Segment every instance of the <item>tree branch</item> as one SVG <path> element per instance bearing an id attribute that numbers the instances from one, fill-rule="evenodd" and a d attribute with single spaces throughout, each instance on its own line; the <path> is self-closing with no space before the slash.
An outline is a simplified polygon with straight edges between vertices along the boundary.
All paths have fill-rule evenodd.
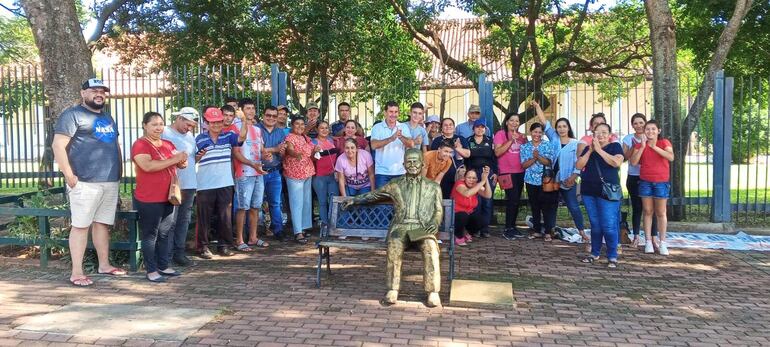
<path id="1" fill-rule="evenodd" d="M 99 40 L 104 33 L 104 28 L 109 17 L 119 8 L 129 0 L 113 0 L 103 5 L 101 10 L 97 17 L 96 27 L 90 36 L 86 41 L 89 46 Z"/>
<path id="2" fill-rule="evenodd" d="M 13 9 L 1 3 L 0 2 L 0 7 L 8 11 L 15 16 L 23 17 L 24 18 L 28 18 L 22 13 L 21 8 L 17 8 Z"/>
<path id="3" fill-rule="evenodd" d="M 714 78 L 717 72 L 721 70 L 744 18 L 750 10 L 753 0 L 737 0 L 735 4 L 735 8 L 732 16 L 723 30 L 718 40 L 713 56 L 702 81 L 695 99 L 688 112 L 682 127 L 682 138 L 689 139 L 689 138 L 706 106 L 715 84 Z"/>

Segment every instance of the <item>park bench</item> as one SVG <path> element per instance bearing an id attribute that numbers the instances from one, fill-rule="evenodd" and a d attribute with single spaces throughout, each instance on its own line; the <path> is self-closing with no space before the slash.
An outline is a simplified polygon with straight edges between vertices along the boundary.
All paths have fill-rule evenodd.
<path id="1" fill-rule="evenodd" d="M 320 239 L 316 243 L 319 252 L 316 273 L 316 286 L 320 288 L 322 267 L 325 258 L 327 273 L 331 276 L 329 248 L 343 248 L 361 250 L 382 250 L 387 249 L 388 228 L 393 217 L 393 203 L 376 203 L 350 206 L 347 210 L 342 211 L 340 207 L 345 198 L 337 196 L 332 199 L 330 206 L 329 225 L 321 230 Z M 454 200 L 446 199 L 442 202 L 444 213 L 437 237 L 440 241 L 440 249 L 448 252 L 449 262 L 449 270 L 448 277 L 450 281 L 454 278 Z"/>

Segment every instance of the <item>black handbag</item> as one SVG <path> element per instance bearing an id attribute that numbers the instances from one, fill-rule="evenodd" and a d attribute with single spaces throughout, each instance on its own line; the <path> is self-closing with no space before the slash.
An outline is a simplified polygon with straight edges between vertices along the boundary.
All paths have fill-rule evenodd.
<path id="1" fill-rule="evenodd" d="M 623 196 L 622 189 L 619 184 L 609 183 L 605 182 L 601 173 L 601 171 L 599 166 L 598 161 L 595 161 L 596 169 L 602 183 L 602 198 L 606 200 L 613 201 L 618 201 L 622 200 Z"/>

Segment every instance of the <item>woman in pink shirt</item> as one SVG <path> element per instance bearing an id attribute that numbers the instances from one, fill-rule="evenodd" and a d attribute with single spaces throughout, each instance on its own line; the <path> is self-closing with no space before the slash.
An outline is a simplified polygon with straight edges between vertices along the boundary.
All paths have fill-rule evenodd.
<path id="1" fill-rule="evenodd" d="M 499 176 L 498 181 L 501 188 L 505 191 L 506 201 L 506 216 L 505 229 L 503 235 L 506 239 L 521 238 L 526 236 L 516 228 L 516 222 L 518 215 L 520 202 L 524 181 L 524 175 L 525 171 L 521 164 L 520 155 L 520 146 L 526 143 L 527 139 L 525 135 L 518 132 L 520 121 L 519 115 L 514 113 L 509 113 L 504 119 L 503 124 L 503 128 L 495 133 L 493 140 L 495 146 L 494 151 L 498 161 Z"/>
<path id="2" fill-rule="evenodd" d="M 328 225 L 328 206 L 333 196 L 339 195 L 337 183 L 334 177 L 334 167 L 337 157 L 338 152 L 333 139 L 330 135 L 330 127 L 327 121 L 320 121 L 318 125 L 318 137 L 312 142 L 321 148 L 314 161 L 316 173 L 312 180 L 312 186 L 319 200 L 319 213 L 322 226 Z"/>

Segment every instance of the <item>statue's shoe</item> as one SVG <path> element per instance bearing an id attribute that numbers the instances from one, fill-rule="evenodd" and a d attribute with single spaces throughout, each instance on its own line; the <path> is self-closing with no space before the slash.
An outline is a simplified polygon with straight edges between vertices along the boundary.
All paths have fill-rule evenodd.
<path id="1" fill-rule="evenodd" d="M 426 306 L 431 307 L 436 307 L 441 305 L 441 301 L 438 293 L 436 292 L 430 292 L 428 296 L 426 303 Z"/>
<path id="2" fill-rule="evenodd" d="M 398 296 L 398 291 L 396 290 L 389 290 L 383 300 L 383 303 L 390 305 L 396 304 Z"/>

